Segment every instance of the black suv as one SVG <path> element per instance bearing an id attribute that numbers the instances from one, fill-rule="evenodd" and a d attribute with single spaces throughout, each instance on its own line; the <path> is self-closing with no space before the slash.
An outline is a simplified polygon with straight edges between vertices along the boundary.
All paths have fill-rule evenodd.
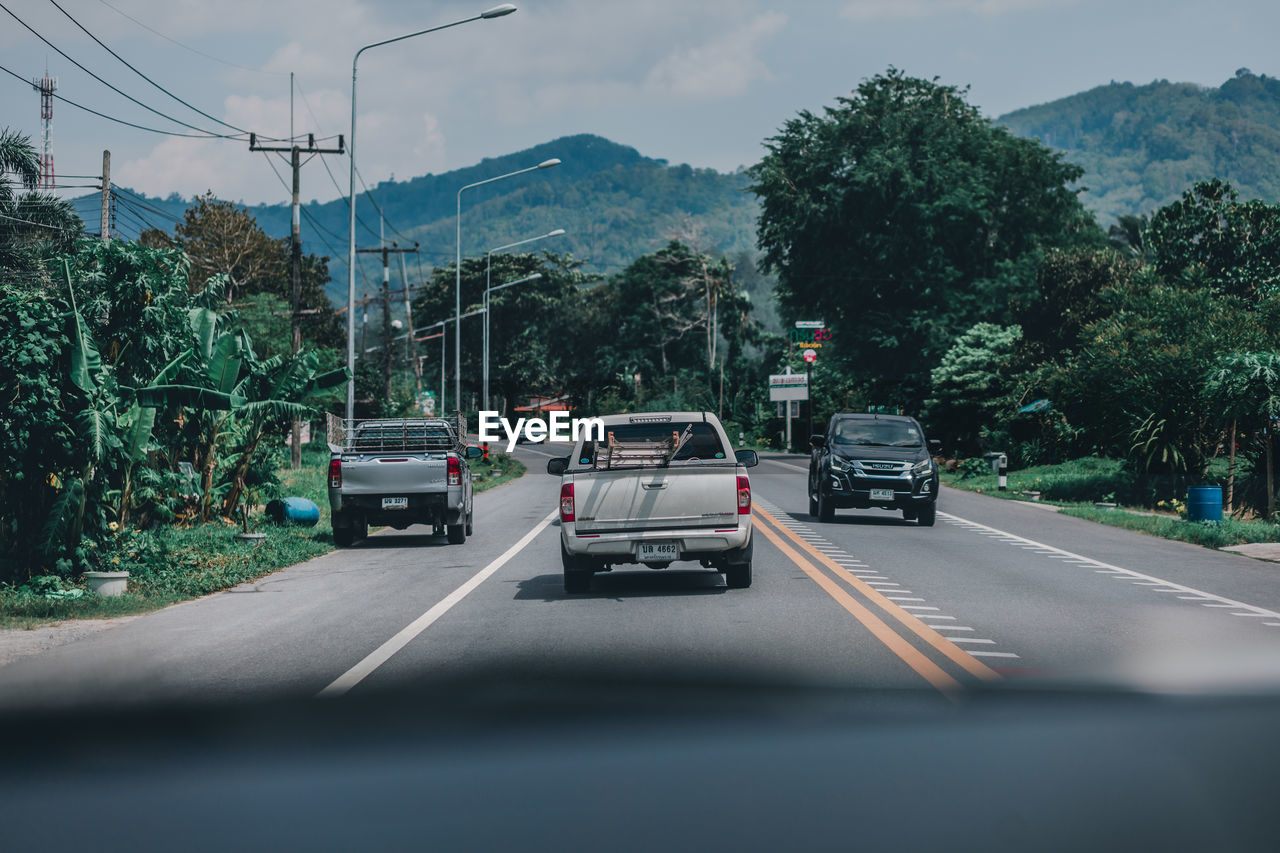
<path id="1" fill-rule="evenodd" d="M 833 521 L 836 508 L 878 508 L 901 511 L 906 520 L 916 519 L 921 526 L 934 526 L 939 482 L 938 469 L 930 454 L 940 449 L 940 442 L 932 440 L 926 442 L 923 429 L 913 417 L 873 414 L 837 414 L 831 418 L 826 434 L 811 436 L 812 451 L 808 481 L 809 513 L 824 522 Z"/>

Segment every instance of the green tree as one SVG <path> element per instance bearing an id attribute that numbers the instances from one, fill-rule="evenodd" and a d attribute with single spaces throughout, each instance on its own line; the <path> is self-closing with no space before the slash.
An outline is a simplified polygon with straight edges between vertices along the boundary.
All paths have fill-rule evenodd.
<path id="1" fill-rule="evenodd" d="M 927 401 L 928 416 L 931 426 L 942 431 L 949 442 L 960 442 L 969 450 L 976 449 L 980 429 L 1008 421 L 1010 404 L 1007 399 L 1010 389 L 1010 374 L 1022 334 L 1020 326 L 1003 326 L 979 322 L 959 336 L 931 374 L 933 397 Z"/>
<path id="2" fill-rule="evenodd" d="M 1155 271 L 1169 282 L 1180 281 L 1209 288 L 1215 293 L 1236 296 L 1254 302 L 1280 293 L 1280 205 L 1269 205 L 1259 201 L 1239 202 L 1237 192 L 1226 182 L 1215 179 L 1196 184 L 1177 201 L 1157 211 L 1151 221 L 1147 242 Z"/>
<path id="3" fill-rule="evenodd" d="M 1280 352 L 1231 352 L 1218 358 L 1205 383 L 1204 392 L 1214 409 L 1231 420 L 1229 443 L 1230 461 L 1227 504 L 1229 508 L 1234 505 L 1235 448 L 1238 421 L 1244 420 L 1247 426 L 1259 427 L 1265 432 L 1264 449 L 1265 494 L 1266 518 L 1273 518 L 1275 513 L 1273 431 L 1280 414 Z"/>
<path id="4" fill-rule="evenodd" d="M 819 115 L 804 111 L 767 142 L 768 155 L 748 171 L 762 204 L 758 233 L 764 268 L 778 275 L 777 292 L 785 318 L 792 321 L 819 308 L 835 336 L 835 351 L 849 373 L 882 392 L 882 398 L 915 407 L 929 388 L 929 371 L 959 332 L 980 320 L 1007 323 L 1009 298 L 1029 291 L 1039 252 L 1044 248 L 1103 239 L 1068 185 L 1083 174 L 1037 141 L 1018 138 L 982 117 L 965 99 L 966 91 L 890 70 L 867 81 Z"/>
<path id="5" fill-rule="evenodd" d="M 0 270 L 11 276 L 21 271 L 33 271 L 40 261 L 71 250 L 77 239 L 83 235 L 83 223 L 74 213 L 70 204 L 52 195 L 36 192 L 40 174 L 39 157 L 28 136 L 5 129 L 0 131 Z M 21 188 L 15 187 L 13 177 Z"/>

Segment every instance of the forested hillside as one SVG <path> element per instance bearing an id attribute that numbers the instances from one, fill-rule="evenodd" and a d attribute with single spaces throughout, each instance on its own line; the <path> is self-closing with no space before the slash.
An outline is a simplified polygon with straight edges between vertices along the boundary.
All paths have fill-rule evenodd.
<path id="1" fill-rule="evenodd" d="M 463 195 L 463 256 L 478 257 L 489 249 L 561 228 L 567 233 L 540 246 L 584 260 L 586 271 L 608 274 L 622 269 L 638 257 L 661 248 L 675 235 L 703 250 L 748 260 L 743 253 L 753 249 L 757 200 L 745 190 L 748 180 L 743 174 L 716 172 L 645 157 L 634 149 L 591 134 L 567 137 L 451 172 L 375 184 L 358 198 L 357 244 L 361 248 L 379 245 L 379 208 L 386 215 L 386 239 L 403 245 L 420 242 L 421 257 L 409 256 L 408 267 L 416 280 L 419 262 L 425 275 L 434 266 L 452 263 L 455 255 L 455 222 L 458 188 L 558 157 L 562 165 L 469 190 Z M 330 296 L 336 302 L 345 302 L 348 209 L 342 199 L 324 203 L 303 203 L 304 252 L 332 258 Z M 174 195 L 165 200 L 127 195 L 122 197 L 152 224 L 169 231 L 191 203 Z M 268 236 L 288 236 L 290 215 L 287 203 L 247 207 Z M 333 187 L 322 163 L 314 161 L 303 170 L 303 199 L 320 186 Z M 368 283 L 381 281 L 378 257 L 361 254 L 360 265 Z M 141 225 L 131 211 L 124 212 L 120 224 L 124 236 L 136 236 Z M 339 157 L 327 164 L 345 190 L 347 171 Z M 96 220 L 96 196 L 82 201 L 86 220 Z"/>
<path id="2" fill-rule="evenodd" d="M 1243 69 L 1217 89 L 1161 80 L 1145 85 L 1113 83 L 1046 104 L 1015 111 L 996 120 L 1019 135 L 1035 137 L 1067 154 L 1067 159 L 1086 169 L 1080 184 L 1088 188 L 1081 200 L 1105 222 L 1121 215 L 1146 213 L 1175 200 L 1192 183 L 1217 177 L 1230 182 L 1244 199 L 1280 200 L 1280 80 Z"/>

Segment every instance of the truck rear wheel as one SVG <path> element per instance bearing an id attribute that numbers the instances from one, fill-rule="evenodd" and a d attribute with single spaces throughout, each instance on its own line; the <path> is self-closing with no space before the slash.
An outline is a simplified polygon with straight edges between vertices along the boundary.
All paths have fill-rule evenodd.
<path id="1" fill-rule="evenodd" d="M 455 525 L 446 525 L 447 541 L 451 544 L 461 544 L 465 543 L 467 537 L 467 533 L 465 521 L 462 521 Z"/>
<path id="2" fill-rule="evenodd" d="M 591 564 L 588 558 L 581 556 L 569 554 L 562 540 L 561 550 L 564 590 L 569 594 L 578 594 L 588 592 L 592 575 Z"/>
<path id="3" fill-rule="evenodd" d="M 338 547 L 345 548 L 349 547 L 353 544 L 355 537 L 355 530 L 350 527 L 344 527 L 342 528 L 333 528 L 333 534 L 335 543 Z"/>

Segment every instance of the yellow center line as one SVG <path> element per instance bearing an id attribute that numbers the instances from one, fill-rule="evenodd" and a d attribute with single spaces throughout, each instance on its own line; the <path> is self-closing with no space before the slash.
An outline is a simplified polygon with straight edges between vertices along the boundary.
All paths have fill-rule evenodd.
<path id="1" fill-rule="evenodd" d="M 772 515 L 756 505 L 753 509 L 756 516 L 766 520 L 832 572 L 837 577 L 855 589 L 933 647 L 976 677 L 989 681 L 1000 680 L 1001 676 L 908 611 L 904 610 L 873 587 L 849 573 L 827 556 L 782 524 Z"/>
<path id="2" fill-rule="evenodd" d="M 768 539 L 787 557 L 806 573 L 830 596 L 861 623 L 881 642 L 934 687 L 946 695 L 951 696 L 960 691 L 963 685 L 909 643 L 888 625 L 785 542 L 779 535 L 765 525 L 757 525 L 756 529 Z M 763 512 L 757 507 L 754 512 L 759 513 Z"/>

